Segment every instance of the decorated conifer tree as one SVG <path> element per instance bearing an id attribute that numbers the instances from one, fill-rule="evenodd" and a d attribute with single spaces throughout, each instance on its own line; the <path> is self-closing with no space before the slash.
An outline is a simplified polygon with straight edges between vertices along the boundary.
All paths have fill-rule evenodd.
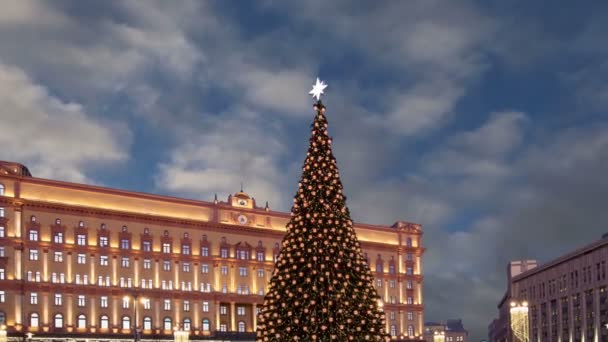
<path id="1" fill-rule="evenodd" d="M 337 164 L 331 148 L 332 141 L 327 132 L 328 124 L 320 97 L 326 85 L 318 80 L 311 93 L 318 100 L 313 107 L 316 113 L 312 127 L 310 143 L 288 224 L 265 299 L 258 317 L 257 341 L 383 341 L 390 339 L 385 330 L 385 317 L 379 306 L 380 297 L 373 286 L 373 278 L 369 266 L 363 257 L 346 202 Z"/>

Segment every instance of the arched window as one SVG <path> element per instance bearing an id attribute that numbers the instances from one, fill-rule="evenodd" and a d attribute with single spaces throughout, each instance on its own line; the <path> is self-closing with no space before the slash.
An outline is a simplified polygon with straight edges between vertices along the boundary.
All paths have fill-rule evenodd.
<path id="1" fill-rule="evenodd" d="M 396 329 L 396 325 L 392 324 L 394 325 L 391 325 L 390 332 L 391 336 L 396 336 L 397 334 Z"/>
<path id="2" fill-rule="evenodd" d="M 86 317 L 84 314 L 80 314 L 77 319 L 77 328 L 80 329 L 85 329 L 87 325 L 86 322 Z"/>
<path id="3" fill-rule="evenodd" d="M 184 331 L 190 331 L 191 329 L 191 320 L 189 318 L 185 318 L 183 321 L 183 327 Z"/>
<path id="4" fill-rule="evenodd" d="M 56 314 L 54 317 L 54 327 L 57 328 L 63 328 L 63 315 L 61 314 Z"/>
<path id="5" fill-rule="evenodd" d="M 146 330 L 151 330 L 152 328 L 152 321 L 151 317 L 147 317 L 146 315 L 143 320 L 143 329 Z"/>
<path id="6" fill-rule="evenodd" d="M 0 312 L 0 325 L 2 325 L 6 324 L 6 316 L 5 312 L 1 311 Z"/>
<path id="7" fill-rule="evenodd" d="M 408 247 L 412 247 L 412 239 L 408 237 L 406 240 L 406 246 Z"/>
<path id="8" fill-rule="evenodd" d="M 109 317 L 105 315 L 102 315 L 100 319 L 100 328 L 103 329 L 108 329 L 109 327 Z"/>
<path id="9" fill-rule="evenodd" d="M 246 330 L 246 326 L 244 321 L 239 321 L 238 324 L 238 332 L 245 332 Z"/>
<path id="10" fill-rule="evenodd" d="M 0 196 L 3 196 L 4 194 L 4 192 L 5 188 L 3 184 L 0 184 Z"/>
<path id="11" fill-rule="evenodd" d="M 32 313 L 30 316 L 30 327 L 39 327 L 39 314 L 37 313 Z"/>
<path id="12" fill-rule="evenodd" d="M 163 323 L 163 329 L 166 330 L 172 330 L 172 321 L 170 317 L 165 317 Z"/>
<path id="13" fill-rule="evenodd" d="M 209 319 L 203 319 L 202 324 L 202 330 L 206 332 L 210 331 L 210 323 Z"/>
<path id="14" fill-rule="evenodd" d="M 413 335 L 414 337 L 414 329 L 413 325 L 409 325 L 408 328 L 408 336 L 412 337 Z"/>
<path id="15" fill-rule="evenodd" d="M 129 316 L 123 316 L 122 321 L 122 328 L 123 330 L 127 330 L 131 329 L 131 325 L 130 318 Z"/>

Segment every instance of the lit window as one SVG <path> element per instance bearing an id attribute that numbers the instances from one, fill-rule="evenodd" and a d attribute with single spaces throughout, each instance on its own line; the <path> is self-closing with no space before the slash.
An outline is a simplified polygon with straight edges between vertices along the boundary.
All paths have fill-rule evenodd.
<path id="1" fill-rule="evenodd" d="M 414 329 L 413 325 L 409 325 L 408 328 L 408 336 L 414 336 Z"/>
<path id="2" fill-rule="evenodd" d="M 152 328 L 152 318 L 150 317 L 144 317 L 143 322 L 143 329 L 146 330 L 151 330 Z"/>
<path id="3" fill-rule="evenodd" d="M 61 252 L 54 252 L 54 262 L 63 262 L 63 253 Z"/>
<path id="4" fill-rule="evenodd" d="M 220 324 L 220 332 L 226 332 L 227 330 L 227 325 L 225 324 Z"/>
<path id="5" fill-rule="evenodd" d="M 258 272 L 258 277 L 261 278 L 265 277 L 264 276 L 264 270 L 262 269 L 258 269 L 257 274 Z"/>
<path id="6" fill-rule="evenodd" d="M 377 284 L 377 287 L 382 287 L 382 279 L 378 279 L 376 280 Z"/>
<path id="7" fill-rule="evenodd" d="M 121 241 L 120 248 L 123 249 L 130 249 L 130 241 L 127 239 L 121 239 Z"/>
<path id="8" fill-rule="evenodd" d="M 124 309 L 128 309 L 130 305 L 130 298 L 126 296 L 122 300 L 122 308 Z"/>
<path id="9" fill-rule="evenodd" d="M 183 272 L 190 272 L 190 263 L 184 263 L 183 262 L 182 267 Z"/>
<path id="10" fill-rule="evenodd" d="M 241 250 L 237 252 L 238 258 L 239 259 L 244 260 L 248 260 L 249 258 L 249 252 L 245 250 Z"/>
<path id="11" fill-rule="evenodd" d="M 77 245 L 84 246 L 86 245 L 86 235 L 82 234 L 78 234 L 77 237 Z"/>
<path id="12" fill-rule="evenodd" d="M 145 310 L 150 310 L 151 308 L 151 300 L 147 298 L 143 300 L 143 305 Z"/>
<path id="13" fill-rule="evenodd" d="M 6 256 L 5 252 L 5 248 L 4 246 L 0 246 L 0 257 L 4 257 Z"/>
<path id="14" fill-rule="evenodd" d="M 237 309 L 237 315 L 240 316 L 245 316 L 245 307 L 241 306 L 238 306 Z"/>
<path id="15" fill-rule="evenodd" d="M 86 327 L 86 316 L 84 314 L 80 314 L 79 316 L 78 314 L 78 319 L 77 328 L 80 329 L 85 329 Z"/>
<path id="16" fill-rule="evenodd" d="M 39 258 L 38 250 L 34 249 L 30 249 L 29 252 L 29 260 L 38 260 Z"/>
<path id="17" fill-rule="evenodd" d="M 183 320 L 183 329 L 186 331 L 190 331 L 191 329 L 191 320 L 188 318 L 187 318 Z"/>
<path id="18" fill-rule="evenodd" d="M 5 215 L 5 209 L 2 207 L 0 207 L 0 217 L 4 217 Z"/>
<path id="19" fill-rule="evenodd" d="M 406 246 L 408 247 L 412 247 L 412 239 L 408 237 L 406 240 Z"/>
<path id="20" fill-rule="evenodd" d="M 60 293 L 55 293 L 55 306 L 62 306 L 63 304 L 63 295 Z"/>
<path id="21" fill-rule="evenodd" d="M 4 196 L 5 186 L 2 184 L 0 184 L 0 196 Z"/>
<path id="22" fill-rule="evenodd" d="M 245 332 L 246 330 L 246 326 L 245 322 L 241 321 L 239 321 L 238 324 L 238 332 Z"/>
<path id="23" fill-rule="evenodd" d="M 129 257 L 122 257 L 121 260 L 121 266 L 122 268 L 126 268 L 130 267 L 130 261 Z"/>
<path id="24" fill-rule="evenodd" d="M 396 325 L 391 325 L 390 332 L 391 336 L 396 336 L 397 332 L 396 331 Z"/>
<path id="25" fill-rule="evenodd" d="M 33 229 L 29 231 L 29 240 L 32 241 L 38 241 L 39 235 L 38 236 L 38 231 L 34 229 Z"/>
<path id="26" fill-rule="evenodd" d="M 182 254 L 184 255 L 188 255 L 192 254 L 190 252 L 190 245 L 184 245 L 186 244 L 182 245 Z"/>
<path id="27" fill-rule="evenodd" d="M 395 313 L 396 312 L 392 311 L 389 313 L 389 316 L 391 320 L 395 320 Z"/>
<path id="28" fill-rule="evenodd" d="M 86 305 L 86 300 L 85 295 L 78 295 L 78 307 L 85 307 Z"/>
<path id="29" fill-rule="evenodd" d="M 122 319 L 122 328 L 123 330 L 127 330 L 131 329 L 130 318 L 129 316 L 124 316 Z"/>
<path id="30" fill-rule="evenodd" d="M 167 317 L 165 317 L 163 323 L 163 329 L 168 331 L 171 330 L 172 330 L 172 322 L 171 318 Z"/>
<path id="31" fill-rule="evenodd" d="M 201 247 L 201 256 L 209 256 L 209 248 L 207 247 Z"/>
<path id="32" fill-rule="evenodd" d="M 106 296 L 101 296 L 100 299 L 100 307 L 105 308 L 109 307 L 108 306 L 108 297 Z"/>
<path id="33" fill-rule="evenodd" d="M 389 280 L 389 286 L 390 288 L 394 288 L 395 286 L 395 280 Z"/>
<path id="34" fill-rule="evenodd" d="M 5 227 L 0 225 L 0 238 L 2 238 L 6 237 L 5 232 L 6 234 L 5 230 Z"/>
<path id="35" fill-rule="evenodd" d="M 187 312 L 190 311 L 190 302 L 186 300 L 183 303 L 183 311 Z"/>
<path id="36" fill-rule="evenodd" d="M 201 272 L 204 273 L 209 273 L 209 265 L 207 264 L 202 264 L 201 267 Z"/>
<path id="37" fill-rule="evenodd" d="M 80 264 L 86 264 L 86 255 L 84 254 L 78 254 L 77 257 L 77 263 Z"/>
<path id="38" fill-rule="evenodd" d="M 204 319 L 202 322 L 202 327 L 203 331 L 207 331 L 207 333 L 210 329 L 210 321 L 208 319 Z"/>
<path id="39" fill-rule="evenodd" d="M 407 296 L 407 304 L 413 304 L 413 297 L 409 296 L 408 298 Z"/>
<path id="40" fill-rule="evenodd" d="M 228 266 L 224 265 L 222 265 L 221 268 L 221 274 L 223 275 L 227 275 L 228 273 Z"/>
<path id="41" fill-rule="evenodd" d="M 209 312 L 209 302 L 203 302 L 202 307 L 202 311 L 205 312 Z"/>
<path id="42" fill-rule="evenodd" d="M 223 305 L 220 305 L 220 315 L 227 315 L 227 306 Z"/>
<path id="43" fill-rule="evenodd" d="M 228 258 L 228 249 L 226 248 L 221 248 L 220 250 L 220 254 L 221 258 Z"/>
<path id="44" fill-rule="evenodd" d="M 165 299 L 164 302 L 164 310 L 166 311 L 170 311 L 171 309 L 171 303 L 170 299 Z"/>
<path id="45" fill-rule="evenodd" d="M 0 303 L 4 303 L 6 300 L 6 292 L 4 290 L 0 290 Z"/>
<path id="46" fill-rule="evenodd" d="M 163 270 L 166 271 L 170 271 L 171 269 L 171 263 L 172 262 L 164 260 L 166 261 L 163 261 Z"/>
<path id="47" fill-rule="evenodd" d="M 106 256 L 102 255 L 101 257 L 100 255 L 100 265 L 103 266 L 108 266 L 109 262 L 109 260 L 108 256 Z"/>
<path id="48" fill-rule="evenodd" d="M 406 260 L 409 261 L 413 261 L 413 254 L 409 253 L 407 253 L 406 256 Z"/>
<path id="49" fill-rule="evenodd" d="M 409 275 L 413 275 L 413 268 L 411 267 L 407 267 L 406 270 L 406 274 Z"/>
<path id="50" fill-rule="evenodd" d="M 32 313 L 30 316 L 30 326 L 35 328 L 39 327 L 39 317 L 38 313 Z"/>
<path id="51" fill-rule="evenodd" d="M 413 287 L 413 282 L 411 280 L 407 280 L 409 281 L 406 281 L 406 288 L 408 289 L 412 289 Z"/>
<path id="52" fill-rule="evenodd" d="M 106 236 L 100 236 L 99 239 L 99 247 L 105 247 L 109 246 L 109 238 Z"/>
<path id="53" fill-rule="evenodd" d="M 38 294 L 36 293 L 31 293 L 30 296 L 30 304 L 34 305 L 38 304 Z"/>
<path id="54" fill-rule="evenodd" d="M 151 250 L 151 242 L 149 241 L 143 241 L 142 246 L 142 250 L 146 252 L 150 252 Z"/>
<path id="55" fill-rule="evenodd" d="M 389 274 L 395 274 L 395 265 L 393 264 L 389 264 Z"/>
<path id="56" fill-rule="evenodd" d="M 63 243 L 63 233 L 59 232 L 56 232 L 53 238 L 53 242 L 56 243 Z"/>
<path id="57" fill-rule="evenodd" d="M 54 327 L 57 328 L 63 328 L 63 315 L 61 314 L 56 314 L 54 318 Z"/>
<path id="58" fill-rule="evenodd" d="M 143 262 L 143 268 L 146 269 L 151 269 L 151 260 L 149 259 L 144 259 Z"/>
<path id="59" fill-rule="evenodd" d="M 108 329 L 109 327 L 109 317 L 105 315 L 102 315 L 100 319 L 100 328 L 103 329 Z"/>
<path id="60" fill-rule="evenodd" d="M 239 275 L 245 277 L 243 276 L 247 276 L 247 267 L 239 267 Z"/>
<path id="61" fill-rule="evenodd" d="M 172 253 L 171 252 L 171 247 L 170 243 L 163 243 L 162 246 L 162 252 L 166 254 Z"/>

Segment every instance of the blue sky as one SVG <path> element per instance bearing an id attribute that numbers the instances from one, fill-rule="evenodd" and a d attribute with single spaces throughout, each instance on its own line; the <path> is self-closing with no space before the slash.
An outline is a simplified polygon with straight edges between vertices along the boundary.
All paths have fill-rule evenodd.
<path id="1" fill-rule="evenodd" d="M 15 1 L 2 3 L 0 17 L 0 159 L 18 161 L 28 165 L 35 176 L 206 200 L 236 192 L 243 181 L 246 191 L 275 209 L 286 211 L 295 192 L 313 115 L 308 91 L 318 75 L 330 85 L 325 98 L 334 146 L 351 211 L 357 221 L 388 225 L 399 219 L 423 223 L 427 253 L 424 260 L 426 320 L 462 317 L 476 340 L 483 336 L 505 288 L 505 270 L 509 259 L 536 258 L 543 262 L 600 237 L 608 220 L 604 204 L 608 197 L 608 45 L 604 42 L 608 31 L 606 4 L 601 2 L 455 1 L 340 1 L 258 2 L 190 1 L 51 2 Z"/>

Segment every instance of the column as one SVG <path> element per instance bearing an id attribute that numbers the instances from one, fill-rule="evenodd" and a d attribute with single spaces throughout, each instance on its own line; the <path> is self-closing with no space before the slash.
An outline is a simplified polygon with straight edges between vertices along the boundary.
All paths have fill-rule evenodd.
<path id="1" fill-rule="evenodd" d="M 399 334 L 404 334 L 404 323 L 405 317 L 404 313 L 402 309 L 399 309 L 398 313 L 399 325 Z"/>
<path id="2" fill-rule="evenodd" d="M 21 205 L 14 207 L 14 220 L 13 233 L 16 238 L 20 238 L 22 235 L 22 225 L 21 225 L 23 213 L 22 210 Z M 23 232 L 24 237 L 25 236 L 25 232 Z"/>
<path id="3" fill-rule="evenodd" d="M 119 304 L 118 299 L 116 296 L 112 296 L 112 320 L 110 328 L 118 326 L 118 310 Z"/>
<path id="4" fill-rule="evenodd" d="M 231 326 L 230 330 L 234 332 L 235 330 L 236 332 L 236 315 L 235 306 L 235 302 L 230 302 L 230 312 Z"/>
<path id="5" fill-rule="evenodd" d="M 253 303 L 253 313 L 252 311 L 253 319 L 253 331 L 255 332 L 257 329 L 257 303 Z"/>
<path id="6" fill-rule="evenodd" d="M 216 320 L 215 327 L 215 331 L 219 331 L 220 323 L 220 302 L 216 300 L 215 302 L 214 300 L 214 306 L 216 314 Z"/>
<path id="7" fill-rule="evenodd" d="M 154 299 L 151 298 L 151 300 L 154 300 L 155 314 L 154 322 L 156 322 L 156 327 L 158 327 L 162 331 L 164 324 L 165 323 L 161 320 L 160 311 L 161 313 L 160 302 L 162 301 L 156 298 Z"/>
<path id="8" fill-rule="evenodd" d="M 119 286 L 118 282 L 117 263 L 117 257 L 113 255 L 112 257 L 111 255 L 112 271 L 112 286 Z"/>
<path id="9" fill-rule="evenodd" d="M 49 280 L 48 270 L 49 256 L 49 249 L 47 248 L 42 248 L 41 253 L 43 263 L 42 280 L 44 282 L 48 282 Z"/>

